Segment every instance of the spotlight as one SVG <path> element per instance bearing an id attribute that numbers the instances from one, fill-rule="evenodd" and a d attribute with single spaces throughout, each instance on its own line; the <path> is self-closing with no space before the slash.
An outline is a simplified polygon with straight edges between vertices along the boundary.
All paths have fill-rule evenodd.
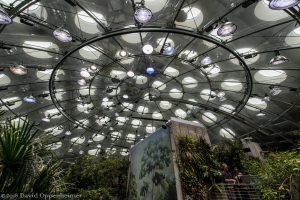
<path id="1" fill-rule="evenodd" d="M 124 94 L 123 97 L 124 99 L 128 99 L 130 97 L 126 94 Z"/>
<path id="2" fill-rule="evenodd" d="M 57 28 L 57 29 L 53 31 L 53 36 L 58 40 L 62 42 L 68 43 L 66 42 L 71 42 L 73 39 L 69 31 L 65 29 L 61 28 Z"/>
<path id="3" fill-rule="evenodd" d="M 205 58 L 201 60 L 201 64 L 204 65 L 210 65 L 212 62 L 211 58 L 207 56 L 206 58 L 205 56 Z"/>
<path id="4" fill-rule="evenodd" d="M 66 130 L 65 135 L 71 135 L 72 134 L 71 131 L 67 131 Z"/>
<path id="5" fill-rule="evenodd" d="M 225 92 L 224 91 L 220 91 L 217 93 L 217 97 L 222 98 L 225 96 Z"/>
<path id="6" fill-rule="evenodd" d="M 83 79 L 81 79 L 76 82 L 81 86 L 82 86 L 86 85 L 86 81 Z"/>
<path id="7" fill-rule="evenodd" d="M 46 118 L 42 118 L 42 121 L 46 122 L 50 122 L 50 118 L 48 117 L 44 117 Z"/>
<path id="8" fill-rule="evenodd" d="M 153 51 L 153 46 L 149 44 L 145 44 L 147 45 L 144 45 L 142 49 L 144 53 L 148 55 L 152 53 Z"/>
<path id="9" fill-rule="evenodd" d="M 31 95 L 23 98 L 24 102 L 31 103 L 36 103 L 36 98 L 33 96 Z"/>
<path id="10" fill-rule="evenodd" d="M 273 10 L 281 10 L 290 8 L 295 6 L 300 3 L 300 0 L 271 0 L 269 3 L 269 8 Z"/>
<path id="11" fill-rule="evenodd" d="M 171 47 L 171 44 L 166 44 L 165 48 L 164 46 L 163 54 L 165 55 L 169 55 L 170 56 L 174 55 L 176 50 L 175 49 L 172 45 Z"/>
<path id="12" fill-rule="evenodd" d="M 122 49 L 123 50 L 119 51 L 119 56 L 122 57 L 127 57 L 128 56 L 128 52 L 126 50 Z"/>
<path id="13" fill-rule="evenodd" d="M 84 69 L 80 71 L 80 75 L 84 78 L 89 78 L 90 77 L 90 73 L 85 69 Z"/>
<path id="14" fill-rule="evenodd" d="M 277 65 L 282 64 L 288 62 L 288 59 L 284 56 L 280 55 L 279 51 L 276 51 L 275 53 L 275 57 L 270 60 L 270 64 L 273 65 Z"/>
<path id="15" fill-rule="evenodd" d="M 130 70 L 130 71 L 127 72 L 127 76 L 130 77 L 134 77 L 135 75 L 135 73 L 134 72 Z"/>
<path id="16" fill-rule="evenodd" d="M 14 74 L 19 75 L 26 75 L 27 73 L 27 68 L 25 66 L 21 65 L 15 65 L 10 67 L 10 71 Z"/>
<path id="17" fill-rule="evenodd" d="M 234 23 L 230 22 L 225 22 L 225 24 L 224 22 L 218 30 L 217 33 L 218 36 L 225 37 L 231 35 L 236 31 L 237 27 Z"/>
<path id="18" fill-rule="evenodd" d="M 153 15 L 151 10 L 143 6 L 139 7 L 137 7 L 135 11 L 134 16 L 135 20 L 140 23 L 146 23 L 150 21 Z"/>
<path id="19" fill-rule="evenodd" d="M 266 102 L 269 102 L 270 100 L 270 98 L 268 94 L 265 94 L 264 98 L 262 100 Z"/>
<path id="20" fill-rule="evenodd" d="M 154 70 L 153 65 L 149 65 L 146 69 L 147 74 L 151 75 L 155 73 L 155 68 Z"/>
<path id="21" fill-rule="evenodd" d="M 94 72 L 97 70 L 97 66 L 94 64 L 90 66 L 89 71 Z"/>
<path id="22" fill-rule="evenodd" d="M 270 87 L 271 91 L 270 89 L 270 94 L 273 96 L 275 96 L 281 93 L 282 91 L 279 87 L 275 86 L 272 86 Z"/>
<path id="23" fill-rule="evenodd" d="M 265 114 L 260 111 L 256 116 L 265 116 Z"/>
<path id="24" fill-rule="evenodd" d="M 11 18 L 10 17 L 3 8 L 0 8 L 0 24 L 3 25 L 7 25 L 12 23 L 13 22 Z"/>

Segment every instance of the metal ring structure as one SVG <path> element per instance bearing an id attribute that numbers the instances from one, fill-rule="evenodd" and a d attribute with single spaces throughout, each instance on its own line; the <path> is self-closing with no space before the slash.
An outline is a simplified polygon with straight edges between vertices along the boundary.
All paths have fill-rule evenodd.
<path id="1" fill-rule="evenodd" d="M 214 44 L 226 50 L 234 56 L 239 62 L 243 69 L 245 73 L 246 83 L 246 88 L 242 99 L 236 109 L 234 114 L 229 114 L 211 106 L 207 106 L 206 109 L 209 109 L 226 116 L 237 120 L 245 124 L 247 124 L 243 119 L 239 119 L 237 116 L 242 109 L 243 109 L 251 95 L 252 91 L 252 78 L 250 70 L 245 62 L 241 56 L 229 47 L 222 43 L 210 37 L 203 35 L 190 31 L 183 29 L 174 28 L 156 27 L 136 27 L 134 28 L 127 28 L 109 32 L 93 38 L 83 43 L 66 53 L 62 59 L 58 62 L 53 71 L 50 78 L 49 84 L 49 88 L 51 99 L 56 108 L 68 119 L 72 122 L 87 130 L 95 132 L 95 130 L 89 128 L 79 122 L 67 113 L 64 110 L 60 105 L 59 101 L 56 99 L 55 92 L 55 79 L 56 73 L 62 63 L 70 56 L 75 52 L 83 47 L 91 44 L 95 42 L 121 35 L 135 33 L 143 33 L 147 32 L 158 33 L 170 33 L 188 36 L 198 39 L 204 40 Z M 191 102 L 192 105 L 196 103 Z M 198 106 L 202 107 L 200 104 Z"/>

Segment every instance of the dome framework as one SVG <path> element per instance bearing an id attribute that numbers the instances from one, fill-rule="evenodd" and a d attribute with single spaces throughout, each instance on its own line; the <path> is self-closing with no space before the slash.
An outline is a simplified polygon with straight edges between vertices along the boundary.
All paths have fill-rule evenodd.
<path id="1" fill-rule="evenodd" d="M 114 1 L 49 1 L 20 1 L 10 4 L 0 2 L 14 21 L 12 25 L 2 25 L 0 29 L 2 66 L 0 74 L 1 100 L 2 107 L 8 110 L 7 116 L 15 116 L 16 120 L 26 117 L 37 123 L 37 128 L 46 132 L 53 142 L 51 148 L 67 157 L 97 149 L 96 154 L 101 149 L 118 152 L 125 155 L 130 147 L 167 122 L 170 117 L 177 117 L 201 123 L 207 126 L 212 142 L 218 142 L 227 132 L 230 137 L 242 138 L 251 137 L 265 147 L 282 146 L 294 146 L 297 142 L 293 132 L 300 127 L 298 111 L 299 102 L 299 60 L 297 56 L 299 49 L 299 19 L 297 7 L 281 11 L 272 11 L 261 1 L 245 7 L 245 1 L 235 1 L 229 4 L 224 1 L 213 1 L 207 5 L 202 1 L 179 1 L 167 0 L 162 4 L 156 4 L 151 1 L 145 1 L 145 6 L 152 11 L 154 17 L 146 24 L 137 23 L 134 19 L 135 1 L 118 2 Z M 228 19 L 236 25 L 238 29 L 231 35 L 222 38 L 216 34 L 222 19 Z M 67 43 L 60 42 L 52 36 L 52 32 L 61 27 L 68 30 L 74 41 Z M 278 51 L 289 59 L 288 63 L 272 66 L 269 62 Z M 9 67 L 19 64 L 26 67 L 28 74 L 20 76 L 11 73 Z M 170 45 L 176 49 L 174 55 L 164 55 L 164 47 Z M 146 44 L 153 45 L 153 52 L 147 56 L 141 49 Z M 31 95 L 37 100 L 33 103 L 24 102 L 23 98 Z M 146 73 L 146 68 L 150 65 L 154 67 L 155 73 L 151 75 Z M 205 66 L 200 62 L 208 56 L 213 62 Z M 281 91 L 275 95 L 270 90 L 275 87 Z M 135 73 L 131 78 L 126 73 L 130 71 Z M 217 16 L 212 14 L 214 9 L 218 9 Z M 125 50 L 127 54 L 120 56 L 120 52 Z"/>

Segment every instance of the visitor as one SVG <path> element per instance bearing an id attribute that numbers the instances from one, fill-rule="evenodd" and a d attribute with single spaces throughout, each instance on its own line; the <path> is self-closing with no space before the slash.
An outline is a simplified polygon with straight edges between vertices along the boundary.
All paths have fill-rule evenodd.
<path id="1" fill-rule="evenodd" d="M 233 174 L 233 176 L 236 181 L 236 183 L 242 183 L 241 175 L 242 177 L 243 175 L 243 173 L 239 171 L 237 167 L 234 167 Z"/>
<path id="2" fill-rule="evenodd" d="M 224 182 L 228 184 L 236 184 L 237 181 L 236 181 L 230 172 L 227 164 L 225 163 L 223 163 L 222 166 L 223 166 L 223 170 L 222 174 Z"/>

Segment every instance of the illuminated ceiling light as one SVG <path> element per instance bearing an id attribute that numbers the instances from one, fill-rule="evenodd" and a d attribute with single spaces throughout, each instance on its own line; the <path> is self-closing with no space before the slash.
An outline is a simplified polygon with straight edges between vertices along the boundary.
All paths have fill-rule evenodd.
<path id="1" fill-rule="evenodd" d="M 275 96 L 281 93 L 282 91 L 279 87 L 275 86 L 270 86 L 270 94 L 273 96 Z"/>
<path id="2" fill-rule="evenodd" d="M 284 56 L 280 55 L 279 51 L 276 51 L 275 53 L 275 57 L 270 60 L 270 64 L 272 65 L 276 65 L 283 64 L 288 62 L 288 59 Z"/>
<path id="3" fill-rule="evenodd" d="M 134 72 L 130 70 L 130 71 L 127 72 L 127 76 L 130 77 L 134 77 L 135 75 L 135 73 Z"/>
<path id="4" fill-rule="evenodd" d="M 82 86 L 86 85 L 86 81 L 83 79 L 81 79 L 77 81 L 78 84 Z"/>
<path id="5" fill-rule="evenodd" d="M 53 35 L 56 39 L 62 42 L 68 43 L 66 42 L 71 42 L 73 39 L 69 31 L 65 29 L 61 28 L 56 28 L 58 29 L 54 30 Z"/>
<path id="6" fill-rule="evenodd" d="M 269 8 L 273 10 L 281 10 L 290 8 L 295 6 L 300 3 L 300 0 L 270 0 L 269 4 Z"/>
<path id="7" fill-rule="evenodd" d="M 210 65 L 212 62 L 211 58 L 209 56 L 205 57 L 205 58 L 201 60 L 201 64 L 204 65 Z"/>
<path id="8" fill-rule="evenodd" d="M 3 25 L 11 24 L 13 22 L 11 18 L 10 17 L 3 8 L 0 8 L 0 24 Z"/>
<path id="9" fill-rule="evenodd" d="M 102 102 L 103 101 L 104 102 L 108 102 L 109 100 L 107 97 L 103 98 Z"/>
<path id="10" fill-rule="evenodd" d="M 42 121 L 46 122 L 50 122 L 50 118 L 48 117 L 44 117 L 46 118 L 42 118 Z"/>
<path id="11" fill-rule="evenodd" d="M 97 70 L 97 66 L 94 64 L 92 65 L 91 65 L 89 69 L 91 70 L 89 71 L 95 72 Z"/>
<path id="12" fill-rule="evenodd" d="M 271 101 L 270 100 L 270 98 L 268 94 L 265 94 L 264 99 L 263 97 L 262 101 L 267 102 Z"/>
<path id="13" fill-rule="evenodd" d="M 14 74 L 19 75 L 26 75 L 27 73 L 27 68 L 25 66 L 21 65 L 15 65 L 10 67 L 10 71 Z"/>
<path id="14" fill-rule="evenodd" d="M 134 16 L 135 20 L 140 23 L 146 23 L 150 21 L 153 15 L 151 10 L 143 6 L 139 7 L 137 7 L 135 11 Z"/>
<path id="15" fill-rule="evenodd" d="M 230 22 L 225 22 L 225 24 L 224 22 L 218 30 L 217 33 L 218 36 L 224 37 L 232 35 L 235 31 L 236 31 L 237 27 L 234 23 Z"/>
<path id="16" fill-rule="evenodd" d="M 206 73 L 209 75 L 217 75 L 221 70 L 219 66 L 214 64 L 213 64 L 209 65 L 209 66 L 205 68 Z"/>
<path id="17" fill-rule="evenodd" d="M 152 53 L 153 51 L 153 46 L 149 44 L 145 44 L 147 45 L 144 45 L 142 49 L 144 53 L 148 55 Z"/>
<path id="18" fill-rule="evenodd" d="M 127 57 L 128 56 L 128 52 L 126 50 L 122 49 L 123 50 L 119 51 L 119 56 L 122 57 Z"/>
<path id="19" fill-rule="evenodd" d="M 149 65 L 146 69 L 147 74 L 151 75 L 155 73 L 155 69 L 154 69 L 153 65 Z"/>
<path id="20" fill-rule="evenodd" d="M 90 73 L 85 69 L 84 69 L 80 71 L 80 75 L 84 78 L 89 78 L 90 77 Z"/>
<path id="21" fill-rule="evenodd" d="M 170 43 L 169 43 L 165 45 L 163 52 L 164 55 L 168 55 L 171 56 L 175 54 L 176 50 Z"/>
<path id="22" fill-rule="evenodd" d="M 24 102 L 31 103 L 36 103 L 36 98 L 33 96 L 31 95 L 23 98 Z"/>
<path id="23" fill-rule="evenodd" d="M 225 96 L 225 92 L 224 91 L 220 91 L 217 93 L 217 97 L 221 98 Z"/>
<path id="24" fill-rule="evenodd" d="M 265 114 L 260 111 L 257 115 L 256 113 L 256 116 L 265 116 Z"/>
<path id="25" fill-rule="evenodd" d="M 70 135 L 73 134 L 69 131 L 66 131 L 65 134 L 66 135 Z"/>

